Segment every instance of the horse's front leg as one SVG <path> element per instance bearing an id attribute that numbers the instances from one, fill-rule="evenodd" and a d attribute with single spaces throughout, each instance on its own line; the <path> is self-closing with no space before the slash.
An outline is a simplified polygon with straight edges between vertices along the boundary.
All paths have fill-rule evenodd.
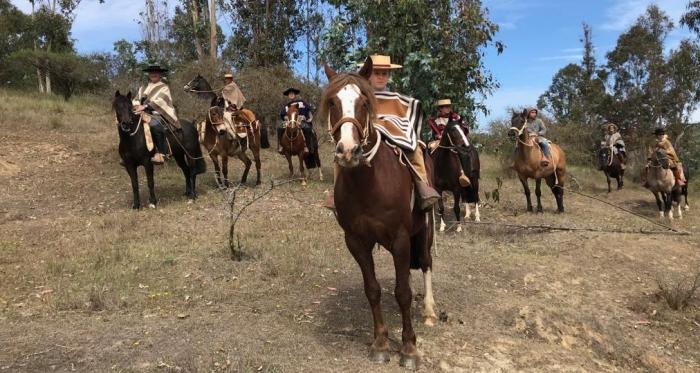
<path id="1" fill-rule="evenodd" d="M 659 213 L 659 218 L 662 219 L 664 218 L 664 214 L 662 201 L 659 195 L 659 192 L 653 192 L 654 196 L 655 197 Z"/>
<path id="2" fill-rule="evenodd" d="M 527 206 L 527 211 L 532 213 L 533 209 L 531 201 L 531 194 L 527 178 L 521 176 L 520 179 L 521 183 L 523 187 L 525 196 L 526 196 Z"/>
<path id="3" fill-rule="evenodd" d="M 146 173 L 148 189 L 149 189 L 149 208 L 155 208 L 157 203 L 155 192 L 154 177 L 154 165 L 150 162 L 146 162 L 144 166 Z"/>
<path id="4" fill-rule="evenodd" d="M 221 158 L 221 162 L 223 178 L 223 184 L 226 189 L 230 186 L 228 175 L 228 155 L 224 153 L 222 153 Z"/>
<path id="5" fill-rule="evenodd" d="M 304 160 L 304 153 L 300 152 L 298 156 L 300 173 L 302 180 L 302 186 L 306 186 L 307 184 L 305 171 Z"/>
<path id="6" fill-rule="evenodd" d="M 217 185 L 219 188 L 223 188 L 225 186 L 224 181 L 222 177 L 221 169 L 219 161 L 219 157 L 217 152 L 212 152 L 214 153 L 210 153 L 210 158 L 214 166 Z"/>
<path id="7" fill-rule="evenodd" d="M 620 170 L 617 181 L 618 181 L 618 190 L 622 189 L 624 185 L 624 170 Z"/>
<path id="8" fill-rule="evenodd" d="M 536 182 L 536 187 L 535 192 L 537 200 L 537 208 L 536 212 L 539 213 L 543 213 L 543 208 L 541 204 L 541 179 L 539 178 L 535 180 Z"/>
<path id="9" fill-rule="evenodd" d="M 374 263 L 372 255 L 373 243 L 365 241 L 349 233 L 345 233 L 345 242 L 350 252 L 360 267 L 362 273 L 364 285 L 364 291 L 370 305 L 373 317 L 374 329 L 374 340 L 371 346 L 369 356 L 372 361 L 377 362 L 387 362 L 390 360 L 388 339 L 388 329 L 384 322 L 381 307 L 381 288 L 376 278 Z"/>
<path id="10" fill-rule="evenodd" d="M 401 312 L 402 320 L 402 346 L 399 352 L 401 356 L 400 365 L 413 370 L 418 369 L 419 357 L 416 345 L 416 337 L 413 328 L 411 314 L 412 292 L 410 285 L 410 253 L 411 249 L 410 245 L 410 241 L 407 233 L 399 233 L 391 248 L 394 263 L 396 278 L 395 296 Z"/>
<path id="11" fill-rule="evenodd" d="M 294 174 L 292 161 L 291 154 L 289 153 L 285 153 L 285 156 L 287 160 L 288 164 L 289 171 L 289 175 L 290 179 L 293 178 Z"/>
<path id="12" fill-rule="evenodd" d="M 243 162 L 244 166 L 244 171 L 241 178 L 241 184 L 242 184 L 246 183 L 250 168 L 251 168 L 252 162 L 248 156 L 247 155 L 245 151 L 242 151 L 236 156 Z M 259 178 L 259 174 L 258 172 L 258 176 Z"/>
<path id="13" fill-rule="evenodd" d="M 140 201 L 139 190 L 137 169 L 137 165 L 126 163 L 125 167 L 130 178 L 132 189 L 133 196 L 132 205 L 132 209 L 140 209 Z M 150 159 L 146 162 L 150 164 Z"/>
<path id="14" fill-rule="evenodd" d="M 608 189 L 608 193 L 611 193 L 611 182 L 610 177 L 608 171 L 604 170 L 604 175 L 605 173 Z M 618 182 L 618 187 L 619 185 L 619 180 Z"/>
<path id="15" fill-rule="evenodd" d="M 260 151 L 259 144 L 256 149 L 252 149 L 252 151 L 255 163 L 256 171 L 256 185 L 260 185 L 261 183 L 261 164 Z"/>
<path id="16" fill-rule="evenodd" d="M 453 211 L 455 215 L 457 223 L 457 227 L 456 231 L 459 232 L 463 231 L 462 230 L 461 219 L 461 211 L 460 207 L 461 199 L 461 194 L 459 190 L 457 192 L 453 191 L 453 198 L 454 200 Z"/>

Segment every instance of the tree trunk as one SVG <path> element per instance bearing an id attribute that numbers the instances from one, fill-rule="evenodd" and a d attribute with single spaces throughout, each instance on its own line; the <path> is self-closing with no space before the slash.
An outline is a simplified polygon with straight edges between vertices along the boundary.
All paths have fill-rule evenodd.
<path id="1" fill-rule="evenodd" d="M 210 24 L 210 54 L 211 60 L 213 65 L 215 65 L 217 60 L 217 32 L 216 9 L 216 0 L 210 0 L 209 8 L 210 12 L 210 20 L 209 18 Z"/>
<path id="2" fill-rule="evenodd" d="M 194 40 L 195 47 L 198 59 L 200 62 L 204 60 L 204 54 L 201 41 L 197 31 L 199 23 L 199 14 L 200 10 L 198 0 L 190 0 L 190 11 L 192 19 L 193 32 Z"/>
<path id="3" fill-rule="evenodd" d="M 45 76 L 45 90 L 47 94 L 51 94 L 52 92 L 51 84 L 51 80 L 49 71 L 46 71 Z"/>

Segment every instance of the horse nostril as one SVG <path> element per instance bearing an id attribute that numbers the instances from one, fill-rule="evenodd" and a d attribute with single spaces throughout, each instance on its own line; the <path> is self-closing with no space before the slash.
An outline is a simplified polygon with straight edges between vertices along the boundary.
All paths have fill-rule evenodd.
<path id="1" fill-rule="evenodd" d="M 353 155 L 360 155 L 361 151 L 361 147 L 358 145 L 356 145 L 354 146 L 352 151 Z"/>
<path id="2" fill-rule="evenodd" d="M 218 133 L 219 135 L 223 135 L 227 132 L 224 130 L 219 130 Z"/>
<path id="3" fill-rule="evenodd" d="M 338 143 L 337 147 L 336 148 L 336 153 L 343 153 L 344 151 L 344 147 L 343 143 Z"/>

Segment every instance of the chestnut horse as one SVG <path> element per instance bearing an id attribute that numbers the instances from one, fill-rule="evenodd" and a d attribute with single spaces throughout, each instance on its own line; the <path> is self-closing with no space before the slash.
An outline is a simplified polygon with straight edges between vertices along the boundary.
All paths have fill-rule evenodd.
<path id="1" fill-rule="evenodd" d="M 411 268 L 423 270 L 425 284 L 424 315 L 426 324 L 433 325 L 436 320 L 432 290 L 432 262 L 431 251 L 434 223 L 431 215 L 421 211 L 415 200 L 411 172 L 400 158 L 401 152 L 382 141 L 381 136 L 371 122 L 375 116 L 376 100 L 372 89 L 367 80 L 372 70 L 372 62 L 368 57 L 358 75 L 354 73 L 338 74 L 325 64 L 324 68 L 329 82 L 321 101 L 322 117 L 329 120 L 329 130 L 336 144 L 335 157 L 337 168 L 334 191 L 337 221 L 344 231 L 346 246 L 361 268 L 364 284 L 364 289 L 372 311 L 374 326 L 374 340 L 370 349 L 370 359 L 377 362 L 389 362 L 389 329 L 384 321 L 381 306 L 381 288 L 376 277 L 372 250 L 377 243 L 387 249 L 393 257 L 396 279 L 395 295 L 402 317 L 402 346 L 400 350 L 400 365 L 410 368 L 417 368 L 419 360 L 411 314 L 412 294 L 409 277 Z M 432 171 L 428 157 L 426 167 L 430 175 Z"/>
<path id="2" fill-rule="evenodd" d="M 469 219 L 471 214 L 470 204 L 474 205 L 475 222 L 480 222 L 479 197 L 480 160 L 476 149 L 470 145 L 465 146 L 464 137 L 458 124 L 454 122 L 449 122 L 437 147 L 432 154 L 433 161 L 435 169 L 433 183 L 438 193 L 442 196 L 443 190 L 452 192 L 454 203 L 453 209 L 457 222 L 461 220 L 460 200 L 465 201 L 465 219 Z M 438 215 L 440 219 L 440 231 L 445 232 L 444 213 L 444 202 L 442 197 L 438 203 Z M 470 185 L 464 187 L 460 185 L 459 180 L 462 170 L 470 181 Z M 466 170 L 463 169 L 458 152 L 465 152 L 467 160 Z M 462 228 L 460 224 L 456 231 L 461 232 Z"/>
<path id="3" fill-rule="evenodd" d="M 255 161 L 256 173 L 256 185 L 261 184 L 261 167 L 260 154 L 261 144 L 266 142 L 267 131 L 259 121 L 255 119 L 255 115 L 247 109 L 238 110 L 232 114 L 233 128 L 229 128 L 224 119 L 223 98 L 214 98 L 211 103 L 205 122 L 200 124 L 200 141 L 207 150 L 214 165 L 218 184 L 229 187 L 228 170 L 228 156 L 235 156 L 243 162 L 245 167 L 240 182 L 246 183 L 248 175 L 252 163 L 246 151 L 251 150 Z"/>
<path id="4" fill-rule="evenodd" d="M 291 178 L 294 174 L 292 159 L 293 156 L 297 156 L 299 160 L 299 168 L 302 179 L 302 185 L 306 185 L 305 162 L 310 168 L 314 167 L 318 167 L 319 171 L 319 179 L 323 181 L 323 176 L 319 154 L 318 146 L 318 142 L 315 138 L 315 153 L 304 153 L 305 139 L 301 126 L 301 120 L 298 113 L 298 104 L 290 104 L 287 109 L 286 119 L 284 123 L 284 131 L 280 143 L 283 154 L 287 160 Z"/>
<path id="5" fill-rule="evenodd" d="M 507 134 L 517 142 L 514 158 L 513 168 L 517 172 L 523 187 L 527 202 L 527 211 L 532 213 L 533 209 L 531 201 L 531 196 L 528 179 L 532 178 L 536 180 L 537 213 L 543 212 L 541 201 L 541 180 L 543 177 L 555 196 L 558 212 L 564 212 L 563 198 L 564 194 L 564 180 L 566 172 L 566 161 L 565 154 L 561 148 L 555 144 L 550 144 L 551 158 L 548 166 L 542 167 L 541 162 L 543 155 L 537 140 L 537 136 L 530 135 L 527 129 L 527 111 L 521 113 L 513 112 L 511 120 L 511 127 Z"/>

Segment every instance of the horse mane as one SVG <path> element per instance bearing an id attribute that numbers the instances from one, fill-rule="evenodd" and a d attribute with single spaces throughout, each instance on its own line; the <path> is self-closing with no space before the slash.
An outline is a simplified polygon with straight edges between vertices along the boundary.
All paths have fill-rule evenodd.
<path id="1" fill-rule="evenodd" d="M 377 103 L 374 94 L 374 90 L 367 79 L 356 73 L 346 73 L 342 74 L 338 74 L 329 80 L 328 86 L 325 89 L 320 102 L 319 113 L 322 118 L 326 118 L 329 113 L 330 100 L 334 96 L 345 86 L 348 85 L 353 84 L 359 87 L 361 94 L 367 97 L 368 103 L 368 112 L 372 120 L 376 117 L 376 111 Z"/>

